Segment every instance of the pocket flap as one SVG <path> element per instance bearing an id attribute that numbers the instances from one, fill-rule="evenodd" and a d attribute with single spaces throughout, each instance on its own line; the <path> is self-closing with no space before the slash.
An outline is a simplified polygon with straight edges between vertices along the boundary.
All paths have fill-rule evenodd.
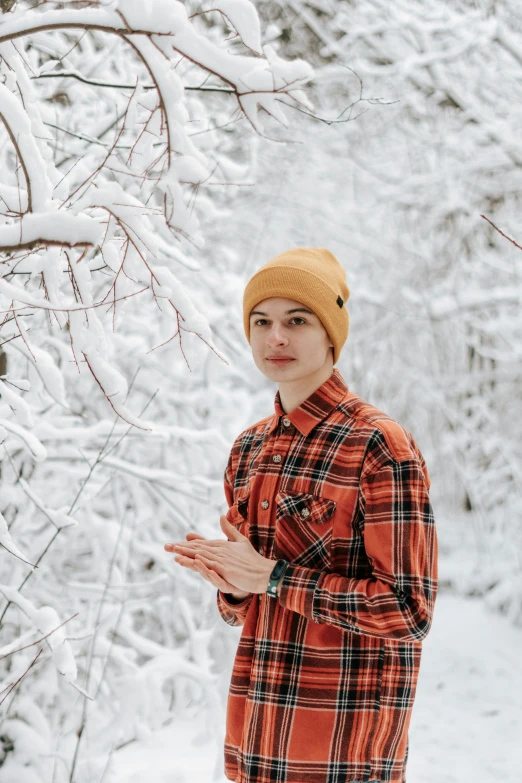
<path id="1" fill-rule="evenodd" d="M 280 516 L 291 516 L 298 521 L 306 523 L 322 523 L 330 519 L 335 511 L 336 505 L 336 501 L 308 493 L 294 493 L 283 491 L 278 493 L 277 502 L 277 514 Z"/>

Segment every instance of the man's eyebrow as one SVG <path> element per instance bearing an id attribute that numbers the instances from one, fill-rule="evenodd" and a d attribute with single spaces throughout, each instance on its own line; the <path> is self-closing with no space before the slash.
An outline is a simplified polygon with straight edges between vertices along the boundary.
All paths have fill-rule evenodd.
<path id="1" fill-rule="evenodd" d="M 289 310 L 285 312 L 285 315 L 288 315 L 292 313 L 299 312 L 304 312 L 309 314 L 316 315 L 311 310 L 304 308 L 295 308 Z M 251 316 L 256 315 L 258 315 L 267 316 L 268 314 L 261 311 L 253 310 L 250 314 Z"/>

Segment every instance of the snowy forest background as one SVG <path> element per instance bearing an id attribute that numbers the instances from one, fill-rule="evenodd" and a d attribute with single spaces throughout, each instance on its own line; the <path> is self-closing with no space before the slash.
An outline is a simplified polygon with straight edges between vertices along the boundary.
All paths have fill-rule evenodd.
<path id="1" fill-rule="evenodd" d="M 275 388 L 256 369 L 243 333 L 241 303 L 245 283 L 259 265 L 291 246 L 327 246 L 345 266 L 349 288 L 350 333 L 337 366 L 351 389 L 398 420 L 413 434 L 427 460 L 439 540 L 440 608 L 446 595 L 457 601 L 446 635 L 454 640 L 468 621 L 498 642 L 507 681 L 514 690 L 514 644 L 522 640 L 521 343 L 522 248 L 520 120 L 522 17 L 514 1 L 328 0 L 228 0 L 63 2 L 0 0 L 0 471 L 0 783 L 110 783 L 120 781 L 224 781 L 221 746 L 229 672 L 239 635 L 218 617 L 214 588 L 162 550 L 192 529 L 209 538 L 222 537 L 218 516 L 224 512 L 223 471 L 233 439 L 242 429 L 272 411 Z M 444 745 L 426 767 L 411 754 L 412 783 L 492 780 L 497 767 L 465 776 L 486 732 L 490 762 L 499 724 L 477 729 L 477 748 Z M 508 754 L 521 714 L 511 709 L 499 716 Z M 446 668 L 457 673 L 452 697 L 470 672 L 460 669 L 448 642 Z M 425 706 L 446 721 L 448 703 L 435 704 Z M 499 743 L 499 764 L 507 759 Z"/>

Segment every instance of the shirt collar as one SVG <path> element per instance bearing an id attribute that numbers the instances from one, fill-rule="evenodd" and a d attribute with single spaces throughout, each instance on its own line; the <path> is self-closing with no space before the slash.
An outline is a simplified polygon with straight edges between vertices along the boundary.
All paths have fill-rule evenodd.
<path id="1" fill-rule="evenodd" d="M 336 407 L 348 392 L 348 385 L 337 368 L 333 368 L 333 372 L 327 380 L 296 408 L 289 413 L 285 412 L 281 405 L 281 400 L 279 390 L 275 393 L 274 404 L 275 412 L 268 426 L 268 433 L 271 434 L 278 425 L 281 416 L 288 418 L 295 427 L 305 436 Z"/>

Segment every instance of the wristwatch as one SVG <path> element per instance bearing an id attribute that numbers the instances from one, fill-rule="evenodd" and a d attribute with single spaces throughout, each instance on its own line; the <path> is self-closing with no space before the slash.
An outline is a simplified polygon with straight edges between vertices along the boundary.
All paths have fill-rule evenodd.
<path id="1" fill-rule="evenodd" d="M 289 564 L 289 561 L 282 559 L 278 559 L 271 573 L 266 591 L 269 595 L 273 597 L 277 597 L 277 586 L 284 574 Z"/>

